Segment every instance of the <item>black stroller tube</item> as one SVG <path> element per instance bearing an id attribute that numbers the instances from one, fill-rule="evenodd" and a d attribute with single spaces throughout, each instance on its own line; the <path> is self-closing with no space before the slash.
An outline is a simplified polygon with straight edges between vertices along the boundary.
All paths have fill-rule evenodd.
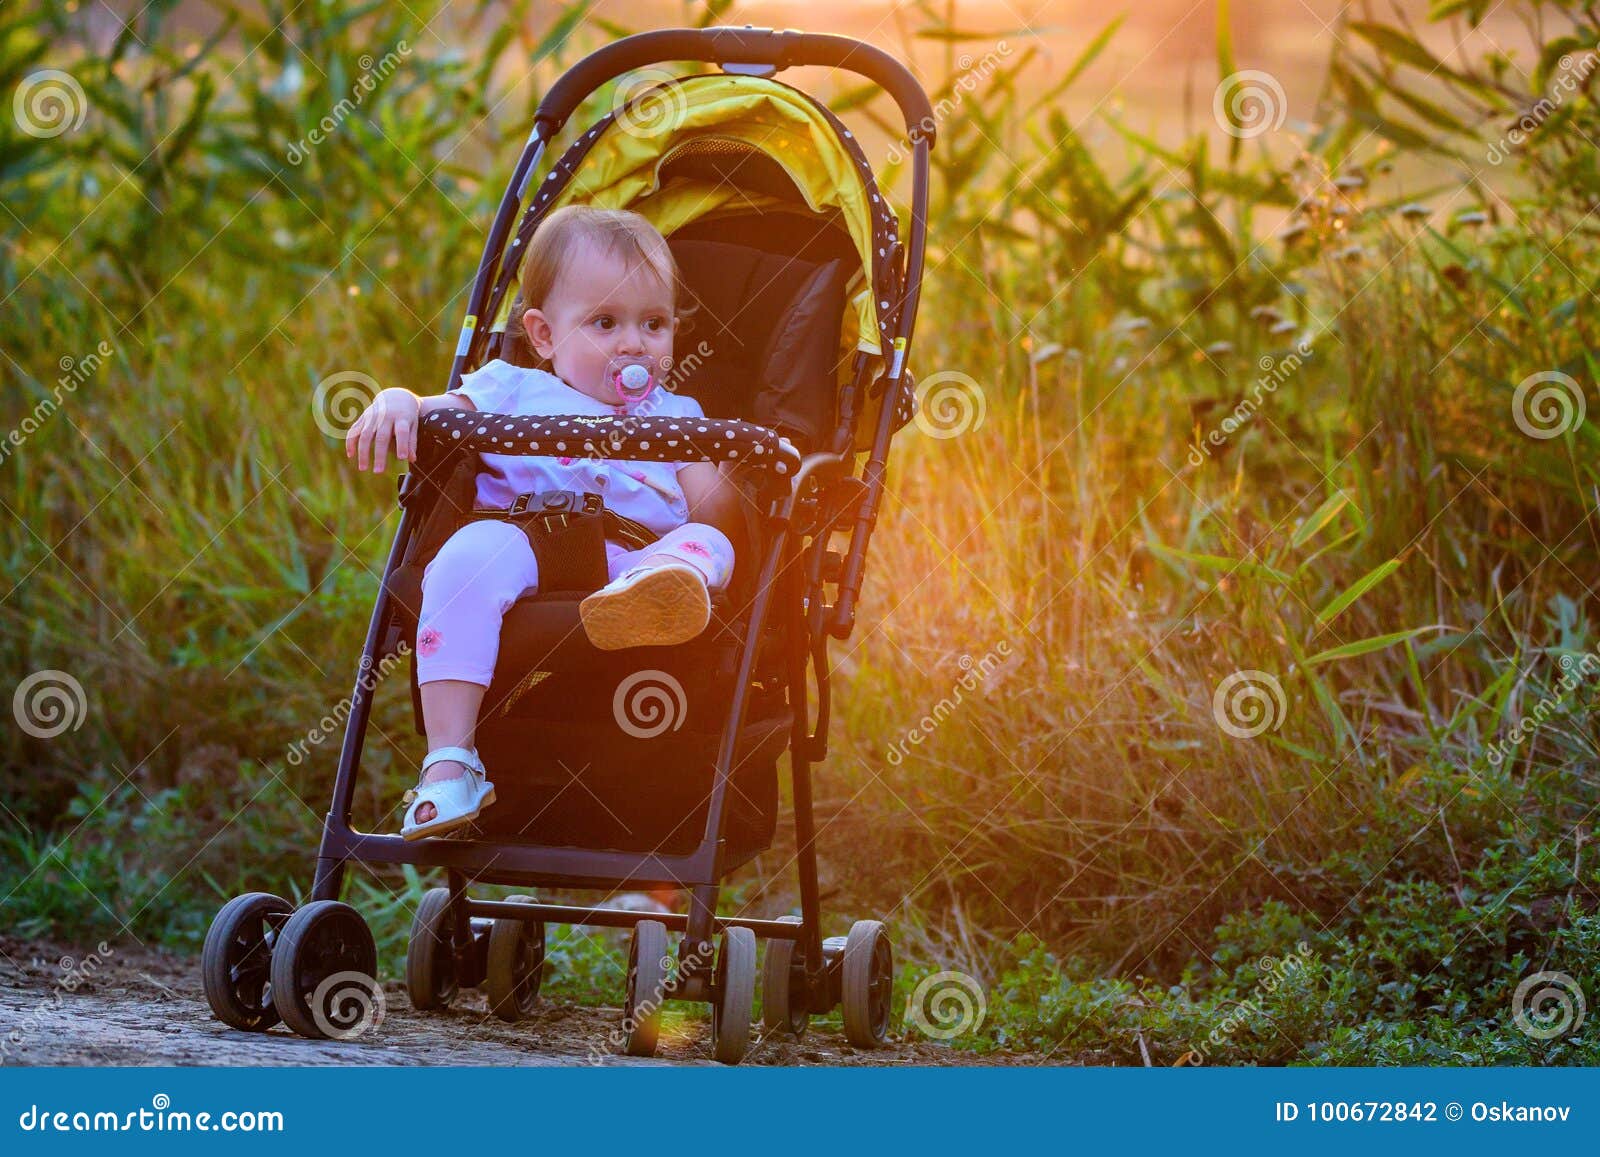
<path id="1" fill-rule="evenodd" d="M 458 388 L 474 348 L 480 345 L 494 319 L 482 317 L 508 238 L 512 231 L 530 175 L 539 162 L 550 135 L 536 128 L 523 148 L 509 184 L 502 198 L 488 236 L 469 299 L 467 313 L 458 341 L 446 391 Z"/>
<path id="2" fill-rule="evenodd" d="M 789 586 L 790 641 L 788 653 L 789 690 L 794 721 L 789 752 L 796 835 L 796 857 L 799 863 L 803 931 L 801 939 L 809 986 L 821 970 L 823 957 L 815 823 L 810 767 L 815 753 L 809 720 L 806 637 L 809 633 L 801 599 L 808 584 L 800 549 L 791 549 L 784 576 Z M 817 666 L 819 698 L 825 693 L 829 675 L 824 665 Z M 822 664 L 826 663 L 826 640 L 821 636 L 809 650 L 813 656 L 821 648 Z M 826 723 L 819 719 L 818 732 L 823 747 L 826 743 Z M 818 540 L 825 544 L 826 534 Z"/>
<path id="3" fill-rule="evenodd" d="M 349 830 L 356 776 L 361 760 L 367 726 L 375 690 L 378 653 L 382 634 L 388 622 L 391 598 L 388 584 L 403 555 L 417 519 L 410 508 L 402 514 L 401 522 L 391 546 L 367 631 L 340 750 L 330 811 L 325 818 L 312 892 L 312 899 L 338 899 L 344 861 L 328 853 L 336 834 Z"/>
<path id="4" fill-rule="evenodd" d="M 777 69 L 811 65 L 849 69 L 871 80 L 895 98 L 914 141 L 920 136 L 931 143 L 935 132 L 932 106 L 920 84 L 899 60 L 880 49 L 850 37 L 745 26 L 662 30 L 629 36 L 592 53 L 563 74 L 541 100 L 536 116 L 536 125 L 544 126 L 546 139 L 558 132 L 585 97 L 612 79 L 648 65 L 677 61 L 769 65 Z"/>
<path id="5" fill-rule="evenodd" d="M 848 638 L 854 627 L 856 605 L 863 579 L 867 546 L 876 521 L 885 483 L 888 449 L 892 434 L 898 392 L 904 388 L 903 359 L 898 350 L 901 344 L 909 350 L 919 301 L 924 258 L 928 196 L 929 143 L 923 139 L 915 142 L 913 158 L 914 176 L 911 237 L 906 268 L 912 271 L 898 317 L 896 345 L 885 384 L 871 455 L 862 472 L 867 491 L 858 508 L 850 548 L 842 569 L 838 597 L 828 624 L 829 633 L 840 640 Z"/>

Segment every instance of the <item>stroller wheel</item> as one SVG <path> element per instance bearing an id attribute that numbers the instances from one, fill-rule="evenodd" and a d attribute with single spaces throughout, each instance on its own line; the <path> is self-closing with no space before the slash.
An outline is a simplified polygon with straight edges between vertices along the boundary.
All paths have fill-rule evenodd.
<path id="1" fill-rule="evenodd" d="M 513 1023 L 531 1012 L 537 999 L 545 958 L 545 929 L 542 922 L 500 918 L 493 920 L 488 942 L 486 987 L 488 1002 L 493 1012 L 503 1020 Z M 522 895 L 507 896 L 509 902 L 533 904 L 533 898 Z"/>
<path id="2" fill-rule="evenodd" d="M 883 924 L 875 920 L 859 920 L 854 923 L 846 940 L 841 967 L 841 998 L 843 1021 L 847 1037 L 856 1047 L 875 1048 L 885 1043 L 890 1015 L 894 975 L 891 945 Z"/>
<path id="3" fill-rule="evenodd" d="M 809 1012 L 805 1000 L 806 983 L 804 949 L 798 940 L 772 939 L 767 944 L 762 983 L 763 1022 L 768 1032 L 788 1031 L 798 1038 L 806 1031 L 809 1021 Z M 791 915 L 780 917 L 781 922 L 799 924 L 800 918 Z"/>
<path id="4" fill-rule="evenodd" d="M 660 921 L 642 920 L 635 925 L 630 945 L 624 1022 L 625 1040 L 624 1050 L 627 1055 L 649 1057 L 656 1053 L 664 991 L 669 962 L 667 955 L 667 930 Z"/>
<path id="5" fill-rule="evenodd" d="M 712 1030 L 715 1060 L 725 1064 L 738 1064 L 748 1050 L 755 988 L 757 945 L 755 933 L 750 928 L 730 927 L 724 932 L 722 946 L 717 962 L 714 1000 L 712 1006 Z"/>
<path id="6" fill-rule="evenodd" d="M 270 974 L 273 1002 L 286 1025 L 298 1034 L 315 1039 L 330 1038 L 346 1040 L 360 1036 L 380 1019 L 383 1005 L 381 988 L 376 980 L 377 958 L 374 940 L 364 920 L 354 908 L 337 900 L 315 901 L 295 911 L 281 929 L 271 955 Z"/>
<path id="7" fill-rule="evenodd" d="M 438 887 L 425 893 L 414 916 L 409 935 L 406 962 L 406 982 L 408 995 L 414 1010 L 423 1011 L 447 1008 L 459 991 L 453 942 L 451 900 L 450 888 Z"/>
<path id="8" fill-rule="evenodd" d="M 208 1002 L 217 1018 L 233 1028 L 249 1031 L 266 1031 L 281 1020 L 272 1000 L 270 980 L 270 960 L 279 925 L 295 909 L 290 902 L 270 893 L 252 892 L 233 898 L 219 911 L 207 932 L 202 953 L 202 982 Z"/>

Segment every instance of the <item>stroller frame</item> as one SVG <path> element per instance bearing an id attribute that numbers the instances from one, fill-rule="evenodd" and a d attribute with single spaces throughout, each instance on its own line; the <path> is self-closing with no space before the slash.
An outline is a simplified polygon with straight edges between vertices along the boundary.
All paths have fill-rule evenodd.
<path id="1" fill-rule="evenodd" d="M 713 961 L 713 937 L 738 928 L 793 947 L 796 968 L 789 1003 L 802 1030 L 805 1016 L 839 1004 L 845 938 L 822 938 L 810 768 L 825 756 L 830 707 L 827 640 L 851 635 L 869 541 L 883 496 L 887 456 L 897 409 L 913 388 L 904 368 L 920 296 L 934 120 L 927 96 L 909 71 L 890 54 L 848 37 L 746 27 L 665 30 L 630 36 L 591 53 L 561 76 L 543 99 L 488 234 L 447 388 L 453 390 L 489 340 L 475 321 L 483 315 L 532 176 L 550 142 L 584 100 L 611 79 L 657 63 L 684 61 L 718 65 L 724 73 L 769 76 L 790 66 L 817 65 L 849 69 L 873 81 L 897 100 L 912 147 L 912 204 L 900 299 L 892 304 L 883 375 L 867 383 L 868 356 L 856 354 L 854 386 L 845 385 L 831 448 L 808 453 L 787 479 L 764 470 L 757 492 L 766 543 L 738 652 L 731 702 L 718 745 L 703 837 L 692 853 L 668 854 L 441 839 L 415 840 L 354 830 L 350 814 L 374 693 L 369 673 L 396 647 L 400 630 L 388 584 L 420 522 L 412 499 L 429 482 L 417 464 L 398 483 L 403 512 L 369 622 L 340 753 L 330 809 L 325 817 L 309 902 L 296 913 L 251 892 L 220 912 L 207 945 L 207 991 L 219 1016 L 237 1027 L 262 1028 L 227 1013 L 212 992 L 225 915 L 255 897 L 272 984 L 263 1018 L 282 1019 L 305 1036 L 333 1035 L 309 1011 L 294 970 L 276 960 L 282 952 L 299 952 L 314 938 L 309 926 L 297 935 L 295 925 L 315 909 L 336 924 L 344 874 L 350 861 L 446 868 L 450 898 L 435 927 L 447 939 L 453 980 L 467 986 L 483 981 L 490 922 L 557 923 L 636 929 L 647 920 L 683 934 L 676 977 L 661 984 L 663 998 L 710 1001 L 715 1011 L 727 980 Z M 716 915 L 725 859 L 724 806 L 763 632 L 776 593 L 791 619 L 785 663 L 793 719 L 788 742 L 802 916 L 798 922 Z M 472 899 L 464 894 L 470 882 L 604 889 L 662 886 L 688 890 L 688 913 L 659 916 L 609 908 Z M 867 462 L 855 476 L 854 429 L 868 398 L 881 399 Z M 808 704 L 808 664 L 817 672 L 817 710 L 813 731 Z M 835 529 L 851 532 L 847 554 L 827 549 Z M 235 945 L 227 976 L 239 974 L 240 935 L 229 925 Z M 825 604 L 824 582 L 837 583 L 837 600 Z M 882 1026 L 859 1041 L 882 1044 Z M 361 941 L 364 925 L 345 936 Z"/>

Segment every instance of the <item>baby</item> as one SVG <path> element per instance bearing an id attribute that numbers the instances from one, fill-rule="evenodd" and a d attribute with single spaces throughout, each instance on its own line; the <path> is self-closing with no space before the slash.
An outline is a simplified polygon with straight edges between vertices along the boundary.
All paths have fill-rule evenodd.
<path id="1" fill-rule="evenodd" d="M 498 359 L 463 377 L 459 389 L 427 398 L 402 388 L 383 390 L 351 428 L 345 446 L 360 468 L 382 472 L 391 440 L 401 461 L 415 457 L 420 419 L 436 409 L 452 407 L 511 415 L 705 416 L 696 400 L 657 385 L 640 399 L 631 387 L 647 368 L 655 379 L 671 363 L 679 289 L 677 268 L 665 240 L 642 215 L 570 205 L 552 213 L 534 234 L 521 273 L 522 326 L 531 347 L 551 370 L 519 368 Z M 681 643 L 697 636 L 709 623 L 710 592 L 727 586 L 735 558 L 727 533 L 738 524 L 739 494 L 718 465 L 484 454 L 477 482 L 477 508 L 508 508 L 518 494 L 564 489 L 600 493 L 607 508 L 661 536 L 640 550 L 612 540 L 606 543 L 609 583 L 580 603 L 581 622 L 593 645 L 602 649 Z M 407 839 L 438 835 L 473 821 L 495 798 L 473 744 L 480 704 L 494 672 L 503 616 L 516 599 L 539 586 L 535 556 L 525 532 L 506 520 L 470 521 L 450 537 L 425 569 L 417 639 L 417 673 L 429 751 L 400 832 Z"/>

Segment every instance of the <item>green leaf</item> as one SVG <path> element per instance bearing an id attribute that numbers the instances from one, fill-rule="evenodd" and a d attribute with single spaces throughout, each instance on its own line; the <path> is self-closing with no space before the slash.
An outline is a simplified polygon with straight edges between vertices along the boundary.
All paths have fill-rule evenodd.
<path id="1" fill-rule="evenodd" d="M 1443 69 L 1443 63 L 1411 36 L 1389 26 L 1370 22 L 1356 21 L 1348 24 L 1349 29 L 1373 45 L 1383 57 L 1405 63 L 1431 74 Z"/>
<path id="2" fill-rule="evenodd" d="M 548 29 L 529 55 L 529 60 L 536 61 L 541 60 L 556 51 L 576 28 L 594 4 L 595 0 L 580 0 L 563 11 L 559 18 Z"/>
<path id="3" fill-rule="evenodd" d="M 1434 141 L 1411 126 L 1379 114 L 1352 109 L 1352 118 L 1402 149 L 1418 152 L 1440 151 Z"/>
<path id="4" fill-rule="evenodd" d="M 1028 110 L 1029 114 L 1044 106 L 1052 104 L 1066 91 L 1103 51 L 1127 17 L 1123 14 L 1116 17 L 1100 31 L 1069 68 L 1063 78 L 1036 100 Z"/>
<path id="5" fill-rule="evenodd" d="M 1502 295 L 1503 302 L 1512 305 L 1525 319 L 1533 320 L 1534 316 L 1520 288 L 1521 283 L 1511 284 L 1493 274 L 1472 254 L 1464 250 L 1448 237 L 1440 233 L 1429 224 L 1426 228 L 1429 235 L 1475 275 L 1484 278 Z"/>
<path id="6" fill-rule="evenodd" d="M 1219 83 L 1223 83 L 1237 71 L 1233 54 L 1231 35 L 1231 17 L 1229 0 L 1218 0 L 1216 12 L 1216 51 L 1218 67 Z M 1243 141 L 1243 134 L 1231 133 L 1229 145 L 1229 166 L 1236 165 Z"/>
<path id="7" fill-rule="evenodd" d="M 1469 13 L 1469 20 L 1475 26 L 1482 17 L 1484 0 L 1432 0 L 1428 16 L 1429 22 L 1442 22 L 1465 11 Z"/>
<path id="8" fill-rule="evenodd" d="M 1318 752 L 1287 740 L 1276 734 L 1269 733 L 1263 737 L 1267 742 L 1315 765 L 1324 765 L 1329 761 L 1326 753 Z"/>
<path id="9" fill-rule="evenodd" d="M 846 112 L 864 105 L 882 95 L 883 91 L 876 83 L 867 83 L 846 90 L 829 101 L 829 106 L 836 114 Z"/>
<path id="10" fill-rule="evenodd" d="M 1290 576 L 1265 564 L 1218 556 L 1187 551 L 1152 542 L 1150 546 L 1154 552 L 1194 564 L 1205 569 L 1254 577 L 1264 577 L 1286 586 L 1292 581 Z"/>
<path id="11" fill-rule="evenodd" d="M 697 19 L 695 26 L 699 28 L 705 28 L 722 19 L 733 6 L 734 0 L 706 0 L 703 10 Z"/>
<path id="12" fill-rule="evenodd" d="M 1231 16 L 1229 0 L 1217 0 L 1216 11 L 1216 51 L 1220 78 L 1225 78 L 1237 71 L 1232 49 L 1231 32 Z"/>
<path id="13" fill-rule="evenodd" d="M 1544 45 L 1539 62 L 1533 73 L 1532 82 L 1533 89 L 1538 92 L 1547 92 L 1553 78 L 1558 71 L 1566 71 L 1560 67 L 1562 59 L 1585 50 L 1586 46 L 1582 40 L 1575 36 L 1568 35 L 1555 38 Z"/>
<path id="14" fill-rule="evenodd" d="M 953 43 L 964 42 L 997 42 L 1014 36 L 1044 36 L 1063 30 L 1058 26 L 1028 26 L 1024 25 L 1006 30 L 991 31 L 937 27 L 920 30 L 915 34 L 917 38 Z"/>
<path id="15" fill-rule="evenodd" d="M 1387 561 L 1370 571 L 1316 612 L 1317 621 L 1325 623 L 1336 617 L 1364 594 L 1384 580 L 1400 566 L 1400 559 L 1396 558 Z"/>
<path id="16" fill-rule="evenodd" d="M 1353 657 L 1381 650 L 1416 636 L 1426 631 L 1440 629 L 1434 626 L 1425 626 L 1368 638 L 1329 649 L 1310 656 L 1304 661 L 1307 666 Z"/>
<path id="17" fill-rule="evenodd" d="M 1473 129 L 1438 105 L 1401 86 L 1389 83 L 1377 72 L 1365 64 L 1356 62 L 1364 75 L 1388 94 L 1429 123 L 1447 132 L 1477 141 L 1477 134 Z"/>
<path id="18" fill-rule="evenodd" d="M 1130 650 L 1135 665 L 1146 677 L 1150 685 L 1155 688 L 1168 705 L 1176 711 L 1181 712 L 1187 709 L 1187 702 L 1184 697 L 1178 694 L 1171 684 L 1154 665 L 1149 662 L 1145 654 L 1136 653 L 1141 648 L 1135 647 Z"/>
<path id="19" fill-rule="evenodd" d="M 1303 546 L 1330 523 L 1350 501 L 1348 494 L 1341 489 L 1327 498 L 1295 531 L 1291 537 L 1290 543 L 1291 547 L 1297 549 Z"/>

